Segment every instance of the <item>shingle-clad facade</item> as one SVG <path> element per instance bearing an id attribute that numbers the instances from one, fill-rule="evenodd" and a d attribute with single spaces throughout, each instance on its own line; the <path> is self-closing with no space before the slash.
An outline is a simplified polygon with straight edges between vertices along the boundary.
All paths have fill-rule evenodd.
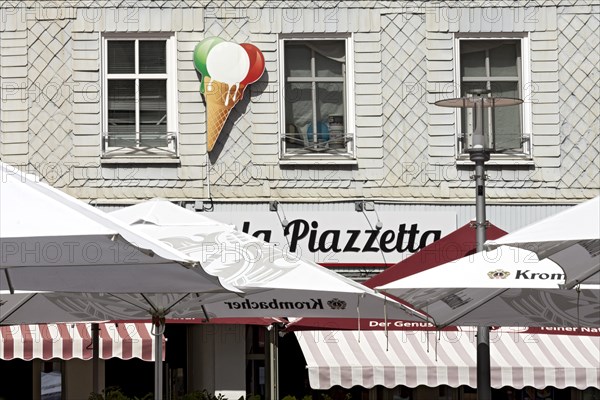
<path id="1" fill-rule="evenodd" d="M 372 199 L 417 202 L 463 202 L 473 199 L 472 165 L 457 156 L 456 111 L 434 105 L 435 100 L 456 96 L 456 37 L 525 35 L 523 52 L 527 62 L 523 80 L 530 147 L 530 154 L 493 159 L 489 164 L 487 197 L 494 202 L 571 203 L 597 195 L 600 189 L 599 107 L 599 2 L 557 1 L 526 2 L 370 2 L 118 1 L 3 2 L 0 32 L 1 65 L 0 154 L 3 161 L 24 166 L 76 197 L 90 201 L 121 204 L 156 197 L 178 200 L 316 200 Z M 175 56 L 172 62 L 176 79 L 176 128 L 177 154 L 167 157 L 139 152 L 121 157 L 107 157 L 103 149 L 103 79 L 102 38 L 109 35 L 171 33 L 175 38 Z M 352 54 L 348 53 L 354 137 L 351 157 L 290 160 L 281 156 L 281 38 L 298 36 L 323 37 L 347 34 Z M 266 72 L 232 111 L 214 150 L 208 154 L 206 146 L 206 108 L 199 90 L 199 78 L 192 61 L 194 46 L 208 35 L 239 43 L 249 42 L 260 48 L 265 57 Z"/>
<path id="2" fill-rule="evenodd" d="M 278 245 L 296 248 L 301 256 L 359 280 L 367 278 L 474 219 L 473 164 L 464 150 L 473 129 L 474 113 L 437 106 L 436 101 L 463 96 L 470 85 L 486 86 L 493 94 L 521 98 L 523 103 L 510 111 L 486 110 L 484 128 L 499 133 L 498 150 L 486 164 L 487 220 L 509 232 L 600 194 L 600 0 L 461 0 L 457 1 L 259 0 L 0 0 L 0 160 L 39 176 L 57 188 L 108 211 L 156 197 L 167 199 Z M 187 390 L 207 388 L 237 398 L 277 377 L 245 374 L 241 371 L 267 359 L 265 354 L 248 354 L 246 327 L 193 326 L 187 334 Z M 264 55 L 265 71 L 231 111 L 213 150 L 209 151 L 207 101 L 200 91 L 201 78 L 193 57 L 198 43 L 212 37 L 256 46 Z M 158 136 L 144 139 L 142 121 L 163 129 Z M 77 371 L 66 371 L 67 385 L 78 386 Z M 503 125 L 517 127 L 505 147 Z"/>

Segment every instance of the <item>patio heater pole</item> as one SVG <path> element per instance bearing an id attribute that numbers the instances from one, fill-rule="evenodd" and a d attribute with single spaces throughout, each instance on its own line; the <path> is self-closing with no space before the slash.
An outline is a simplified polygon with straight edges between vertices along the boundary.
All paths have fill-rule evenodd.
<path id="1" fill-rule="evenodd" d="M 466 149 L 475 165 L 476 215 L 476 246 L 477 252 L 483 251 L 483 246 L 486 240 L 485 181 L 485 162 L 490 160 L 490 152 L 494 150 L 494 143 L 490 144 L 486 142 L 483 126 L 483 108 L 513 106 L 523 103 L 522 99 L 482 96 L 490 91 L 483 89 L 473 89 L 468 92 L 475 97 L 464 97 L 439 100 L 434 103 L 443 107 L 466 108 L 473 108 L 475 116 L 475 127 L 473 131 L 471 146 Z M 477 400 L 491 400 L 490 350 L 489 345 L 489 327 L 477 327 Z"/>
<path id="2" fill-rule="evenodd" d="M 486 240 L 486 234 L 485 173 L 485 162 L 490 159 L 490 153 L 486 149 L 485 138 L 483 130 L 483 116 L 484 100 L 482 96 L 485 92 L 477 90 L 474 94 L 480 97 L 474 102 L 474 111 L 476 119 L 476 125 L 473 134 L 473 144 L 470 150 L 470 158 L 475 164 L 476 215 L 476 246 L 477 252 L 484 251 L 483 246 Z M 485 326 L 477 326 L 477 396 L 478 400 L 491 400 L 491 383 L 490 360 L 489 335 L 489 327 Z"/>

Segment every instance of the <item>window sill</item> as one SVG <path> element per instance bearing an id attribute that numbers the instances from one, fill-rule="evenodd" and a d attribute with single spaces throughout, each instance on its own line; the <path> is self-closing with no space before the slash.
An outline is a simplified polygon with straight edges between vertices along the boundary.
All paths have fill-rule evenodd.
<path id="1" fill-rule="evenodd" d="M 532 157 L 524 154 L 520 155 L 516 154 L 510 155 L 496 154 L 492 154 L 490 160 L 485 163 L 488 166 L 535 166 L 534 161 Z M 458 166 L 465 165 L 474 165 L 474 162 L 469 159 L 469 155 L 462 154 L 457 157 L 457 162 L 456 160 Z"/>
<path id="2" fill-rule="evenodd" d="M 352 156 L 337 156 L 325 157 L 317 155 L 288 155 L 282 157 L 279 161 L 279 165 L 291 165 L 289 166 L 298 165 L 358 165 L 358 161 Z"/>
<path id="3" fill-rule="evenodd" d="M 178 156 L 174 155 L 160 154 L 152 154 L 136 155 L 119 153 L 117 154 L 113 153 L 111 154 L 106 154 L 101 157 L 101 164 L 109 165 L 120 164 L 179 164 L 180 160 Z"/>

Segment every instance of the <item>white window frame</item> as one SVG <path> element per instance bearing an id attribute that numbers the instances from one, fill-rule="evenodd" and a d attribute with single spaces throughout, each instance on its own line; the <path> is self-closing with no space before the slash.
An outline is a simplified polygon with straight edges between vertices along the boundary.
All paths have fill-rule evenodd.
<path id="1" fill-rule="evenodd" d="M 178 142 L 177 87 L 177 62 L 176 35 L 172 33 L 112 33 L 102 35 L 101 44 L 102 64 L 102 141 L 103 157 L 126 156 L 178 157 Z M 166 72 L 158 74 L 143 74 L 144 79 L 166 79 L 167 136 L 167 147 L 147 147 L 141 146 L 119 147 L 109 147 L 108 120 L 108 60 L 107 45 L 108 41 L 117 41 L 119 40 L 128 41 L 135 40 L 135 58 L 136 72 L 132 74 L 110 74 L 111 79 L 137 79 L 140 75 L 138 71 L 139 40 L 166 40 Z M 139 87 L 136 87 L 136 126 L 139 126 Z M 136 135 L 139 139 L 140 129 L 136 127 Z"/>
<path id="2" fill-rule="evenodd" d="M 505 160 L 512 163 L 521 160 L 528 161 L 532 160 L 532 134 L 533 130 L 532 121 L 532 94 L 530 44 L 530 39 L 528 33 L 464 33 L 456 34 L 454 38 L 454 53 L 455 97 L 461 97 L 461 71 L 460 42 L 463 40 L 513 40 L 520 41 L 521 51 L 521 63 L 520 67 L 521 79 L 521 98 L 525 101 L 521 104 L 522 122 L 522 153 L 504 154 L 492 153 L 491 158 L 492 162 Z M 456 158 L 460 161 L 465 161 L 469 162 L 469 156 L 462 148 L 461 135 L 462 137 L 462 127 L 461 108 L 456 108 L 455 113 L 456 139 Z"/>
<path id="3" fill-rule="evenodd" d="M 326 35 L 280 35 L 278 42 L 279 96 L 279 157 L 284 164 L 287 159 L 292 163 L 302 163 L 303 160 L 312 163 L 342 163 L 355 160 L 356 148 L 355 98 L 354 71 L 354 57 L 353 34 L 331 33 Z M 285 100 L 286 96 L 285 91 L 286 82 L 285 69 L 285 43 L 292 41 L 321 41 L 344 41 L 346 54 L 345 71 L 345 114 L 345 135 L 349 137 L 345 153 L 337 152 L 332 153 L 322 152 L 305 153 L 285 152 L 285 137 L 286 129 L 285 125 L 286 105 Z"/>

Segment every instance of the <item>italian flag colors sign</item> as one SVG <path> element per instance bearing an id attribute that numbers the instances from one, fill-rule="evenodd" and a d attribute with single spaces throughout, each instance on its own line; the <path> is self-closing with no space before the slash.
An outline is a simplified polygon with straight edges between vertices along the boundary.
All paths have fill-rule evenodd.
<path id="1" fill-rule="evenodd" d="M 205 97 L 207 110 L 207 143 L 208 151 L 212 150 L 225 123 L 231 110 L 243 97 L 246 87 L 259 79 L 263 74 L 265 67 L 264 54 L 255 46 L 248 43 L 239 44 L 227 41 L 219 37 L 209 37 L 196 44 L 193 56 L 195 68 L 202 75 L 200 90 Z"/>

